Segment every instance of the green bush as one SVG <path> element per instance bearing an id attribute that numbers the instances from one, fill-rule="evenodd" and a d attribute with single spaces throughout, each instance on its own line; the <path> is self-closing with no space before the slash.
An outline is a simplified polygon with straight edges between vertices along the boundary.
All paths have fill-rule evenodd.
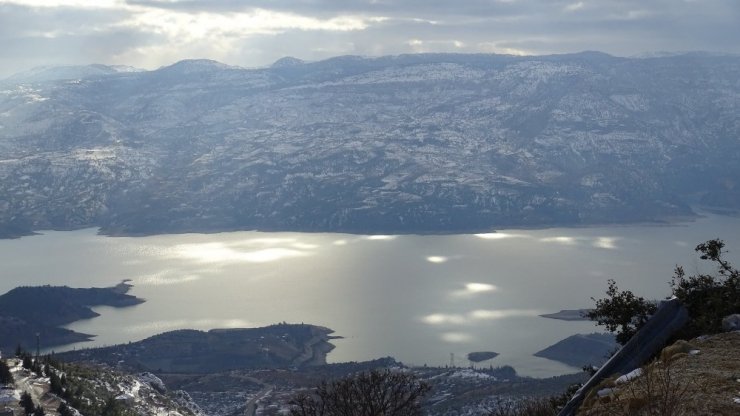
<path id="1" fill-rule="evenodd" d="M 713 262 L 716 268 L 715 274 L 699 274 L 687 277 L 682 267 L 676 267 L 671 283 L 673 295 L 677 297 L 688 310 L 691 318 L 689 323 L 682 332 L 683 336 L 688 337 L 721 332 L 721 322 L 724 317 L 731 314 L 740 313 L 740 272 L 722 257 L 725 243 L 718 239 L 714 239 L 698 245 L 695 250 L 701 254 L 700 259 Z"/>
<path id="2" fill-rule="evenodd" d="M 689 311 L 690 321 L 681 332 L 681 337 L 689 337 L 720 332 L 722 318 L 733 313 L 740 313 L 740 272 L 723 258 L 725 243 L 717 238 L 695 246 L 695 251 L 701 253 L 700 258 L 713 263 L 717 270 L 712 274 L 698 274 L 688 277 L 681 266 L 677 266 L 670 283 L 673 294 Z M 614 280 L 608 280 L 607 298 L 595 300 L 596 306 L 586 316 L 616 334 L 616 341 L 623 345 L 642 327 L 656 310 L 655 303 L 638 296 L 629 291 L 620 291 Z"/>
<path id="3" fill-rule="evenodd" d="M 657 309 L 655 303 L 646 300 L 642 297 L 638 297 L 630 291 L 620 291 L 617 286 L 614 280 L 608 279 L 608 288 L 606 292 L 607 298 L 596 300 L 592 298 L 596 303 L 595 307 L 585 315 L 599 325 L 605 326 L 608 331 L 615 333 L 617 342 L 623 345 L 646 323 L 649 318 Z"/>

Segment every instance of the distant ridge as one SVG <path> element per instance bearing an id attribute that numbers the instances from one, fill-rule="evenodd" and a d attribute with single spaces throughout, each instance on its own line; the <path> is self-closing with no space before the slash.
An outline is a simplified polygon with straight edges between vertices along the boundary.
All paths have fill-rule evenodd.
<path id="1" fill-rule="evenodd" d="M 242 69 L 238 67 L 225 64 L 214 60 L 204 59 L 185 59 L 187 60 L 182 60 L 167 66 L 162 67 L 156 70 L 158 72 L 174 72 L 186 74 L 191 73 L 204 72 L 216 70 Z"/>
<path id="2" fill-rule="evenodd" d="M 119 65 L 115 65 L 111 66 L 99 64 L 89 64 L 91 65 L 73 66 L 47 66 L 37 67 L 30 70 L 15 74 L 3 80 L 7 82 L 42 82 L 81 79 L 124 73 L 144 72 L 144 70 L 129 66 Z"/>
<path id="3" fill-rule="evenodd" d="M 274 62 L 271 66 L 271 68 L 280 68 L 293 67 L 305 64 L 305 61 L 297 58 L 291 57 L 283 57 Z"/>

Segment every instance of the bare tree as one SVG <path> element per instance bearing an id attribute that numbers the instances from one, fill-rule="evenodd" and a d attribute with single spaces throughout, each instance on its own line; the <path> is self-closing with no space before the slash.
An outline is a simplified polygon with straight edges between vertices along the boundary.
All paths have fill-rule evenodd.
<path id="1" fill-rule="evenodd" d="M 421 407 L 420 402 L 423 397 L 430 389 L 428 385 L 409 373 L 387 370 L 375 370 L 354 376 L 330 382 L 322 382 L 312 393 L 303 393 L 296 396 L 289 402 L 292 406 L 291 415 L 296 416 L 414 416 L 421 415 Z"/>

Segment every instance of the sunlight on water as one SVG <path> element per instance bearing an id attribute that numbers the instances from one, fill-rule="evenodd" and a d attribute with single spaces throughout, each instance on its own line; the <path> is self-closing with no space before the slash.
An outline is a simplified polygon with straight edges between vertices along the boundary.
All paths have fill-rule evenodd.
<path id="1" fill-rule="evenodd" d="M 469 316 L 472 320 L 488 320 L 501 319 L 520 316 L 524 317 L 531 316 L 537 316 L 545 312 L 531 309 L 510 309 L 508 310 L 476 310 L 470 313 Z"/>
<path id="2" fill-rule="evenodd" d="M 611 237 L 599 237 L 594 241 L 593 246 L 595 247 L 607 249 L 618 249 L 616 242 L 620 240 L 619 238 Z"/>
<path id="3" fill-rule="evenodd" d="M 387 241 L 394 240 L 399 236 L 393 235 L 369 235 L 371 236 L 366 236 L 365 239 L 373 241 Z"/>
<path id="4" fill-rule="evenodd" d="M 182 284 L 195 281 L 201 279 L 201 276 L 192 274 L 183 275 L 179 272 L 172 270 L 164 270 L 164 271 L 150 275 L 141 276 L 137 278 L 136 283 L 146 285 L 171 285 Z"/>
<path id="5" fill-rule="evenodd" d="M 428 315 L 422 318 L 422 321 L 428 324 L 433 325 L 443 325 L 448 324 L 461 325 L 469 323 L 469 320 L 465 316 L 461 315 L 453 314 L 436 313 L 434 314 Z"/>
<path id="6" fill-rule="evenodd" d="M 566 245 L 575 245 L 576 243 L 576 238 L 568 236 L 556 236 L 554 237 L 541 238 L 539 241 L 541 242 L 548 243 L 554 243 Z"/>
<path id="7" fill-rule="evenodd" d="M 261 249 L 249 251 L 239 249 L 238 246 L 230 246 L 220 242 L 215 243 L 193 244 L 186 244 L 175 246 L 172 251 L 173 256 L 179 258 L 198 261 L 204 263 L 237 263 L 241 262 L 252 263 L 256 263 L 273 262 L 289 258 L 302 257 L 310 255 L 310 251 L 306 249 L 286 248 L 278 247 Z"/>
<path id="8" fill-rule="evenodd" d="M 425 259 L 429 262 L 432 263 L 436 263 L 438 264 L 447 262 L 449 259 L 448 257 L 442 256 L 429 256 Z"/>
<path id="9" fill-rule="evenodd" d="M 133 325 L 124 326 L 121 330 L 125 332 L 135 334 L 144 332 L 145 333 L 154 332 L 158 333 L 181 328 L 188 328 L 206 330 L 216 328 L 245 328 L 254 327 L 254 324 L 242 319 L 209 319 L 189 320 L 182 319 L 178 320 L 162 320 L 154 321 Z"/>
<path id="10" fill-rule="evenodd" d="M 514 238 L 524 238 L 529 237 L 523 234 L 515 234 L 500 232 L 493 233 L 479 233 L 474 235 L 479 238 L 489 240 L 496 240 Z"/>
<path id="11" fill-rule="evenodd" d="M 451 297 L 471 297 L 480 294 L 494 292 L 498 290 L 498 287 L 492 284 L 484 283 L 466 283 L 465 288 L 451 292 Z"/>
<path id="12" fill-rule="evenodd" d="M 344 339 L 334 341 L 337 348 L 329 354 L 328 362 L 361 361 L 390 355 L 406 363 L 438 365 L 449 363 L 450 352 L 462 358 L 471 351 L 495 351 L 500 353 L 492 365 L 513 365 L 521 375 L 550 376 L 578 370 L 531 355 L 573 334 L 600 331 L 590 322 L 552 320 L 536 315 L 592 306 L 591 297 L 603 297 L 607 278 L 615 278 L 620 286 L 650 298 L 662 298 L 671 292 L 667 281 L 676 263 L 697 271 L 709 272 L 692 248 L 710 238 L 723 237 L 731 250 L 727 259 L 738 263 L 740 218 L 710 216 L 676 227 L 623 226 L 570 229 L 514 230 L 474 235 L 432 235 L 369 236 L 348 234 L 241 232 L 123 237 L 100 237 L 95 229 L 55 232 L 13 240 L 0 240 L 1 288 L 5 291 L 20 285 L 67 285 L 73 287 L 106 287 L 131 278 L 131 294 L 146 299 L 146 303 L 128 308 L 95 307 L 102 316 L 68 325 L 71 330 L 98 335 L 94 341 L 69 347 L 76 348 L 133 341 L 169 330 L 189 328 L 203 329 L 263 326 L 278 322 L 309 323 L 330 327 Z"/>
<path id="13" fill-rule="evenodd" d="M 444 341 L 452 343 L 469 343 L 473 341 L 474 337 L 470 334 L 466 333 L 454 332 L 447 332 L 440 335 L 440 338 Z"/>
<path id="14" fill-rule="evenodd" d="M 423 322 L 430 325 L 472 325 L 477 321 L 502 319 L 514 317 L 531 317 L 541 315 L 543 311 L 531 309 L 519 309 L 491 310 L 477 309 L 465 314 L 456 314 L 436 313 L 425 316 L 422 319 Z"/>

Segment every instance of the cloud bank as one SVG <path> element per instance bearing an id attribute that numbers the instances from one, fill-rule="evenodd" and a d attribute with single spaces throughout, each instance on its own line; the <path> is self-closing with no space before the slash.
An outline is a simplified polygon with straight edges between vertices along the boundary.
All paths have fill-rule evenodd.
<path id="1" fill-rule="evenodd" d="M 730 0 L 402 0 L 0 0 L 0 78 L 39 65 L 69 65 L 95 63 L 131 65 L 151 69 L 187 58 L 207 58 L 245 67 L 265 66 L 286 55 L 314 61 L 342 54 L 377 55 L 424 52 L 468 52 L 523 54 L 545 54 L 597 50 L 623 56 L 655 51 L 705 50 L 740 54 L 740 1 Z"/>

